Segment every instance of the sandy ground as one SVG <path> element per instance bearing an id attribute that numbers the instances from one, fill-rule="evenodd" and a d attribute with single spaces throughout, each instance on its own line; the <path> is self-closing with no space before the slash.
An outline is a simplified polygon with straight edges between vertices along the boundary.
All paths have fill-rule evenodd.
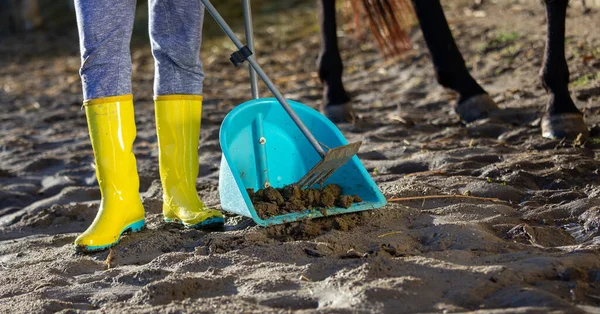
<path id="1" fill-rule="evenodd" d="M 0 52 L 0 313 L 147 312 L 355 312 L 600 313 L 600 222 L 599 141 L 578 142 L 541 139 L 538 118 L 547 98 L 537 79 L 545 37 L 543 8 L 537 3 L 512 5 L 508 1 L 471 10 L 453 3 L 447 14 L 469 67 L 504 110 L 502 116 L 464 125 L 451 110 L 456 97 L 436 84 L 429 57 L 419 30 L 412 35 L 416 50 L 401 60 L 382 60 L 374 45 L 340 32 L 346 69 L 344 78 L 360 117 L 358 122 L 339 126 L 349 140 L 364 140 L 359 157 L 387 198 L 445 194 L 460 194 L 498 198 L 504 202 L 451 198 L 391 203 L 384 208 L 346 217 L 347 225 L 331 223 L 332 218 L 273 228 L 258 227 L 249 219 L 229 214 L 224 232 L 189 231 L 162 221 L 152 94 L 153 65 L 149 50 L 144 45 L 133 50 L 137 135 L 135 146 L 148 229 L 125 237 L 111 252 L 76 256 L 70 243 L 90 224 L 97 210 L 99 193 L 94 176 L 92 154 L 81 104 L 76 34 L 31 34 L 5 39 Z M 319 41 L 314 24 L 314 11 L 302 7 L 274 17 L 271 28 L 258 29 L 259 61 L 287 97 L 317 107 L 321 92 L 314 65 Z M 226 46 L 221 38 L 203 49 L 207 75 L 197 188 L 205 203 L 220 208 L 217 190 L 220 151 L 217 132 L 224 115 L 236 105 L 250 98 L 246 70 L 230 67 Z M 600 45 L 600 8 L 585 14 L 575 7 L 569 11 L 567 52 L 573 96 L 584 113 L 594 136 L 598 136 Z M 287 26 L 290 18 L 300 22 Z"/>

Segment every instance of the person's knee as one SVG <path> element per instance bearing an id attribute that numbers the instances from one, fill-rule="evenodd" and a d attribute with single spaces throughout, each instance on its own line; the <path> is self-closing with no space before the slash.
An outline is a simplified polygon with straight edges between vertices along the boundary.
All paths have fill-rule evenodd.
<path id="1" fill-rule="evenodd" d="M 109 48 L 100 46 L 93 49 L 89 50 L 83 58 L 79 72 L 82 81 L 83 91 L 85 99 L 92 99 L 127 94 L 131 93 L 131 78 L 132 70 L 131 59 L 128 52 L 124 53 L 115 51 Z"/>
<path id="2" fill-rule="evenodd" d="M 82 60 L 80 70 L 80 75 L 90 71 L 103 71 L 108 72 L 131 71 L 131 60 L 130 51 L 128 45 L 121 40 L 117 39 L 107 40 L 107 41 L 95 43 L 90 43 L 84 46 L 82 52 Z"/>
<path id="3" fill-rule="evenodd" d="M 192 73 L 202 73 L 202 65 L 198 51 L 177 43 L 171 43 L 168 45 L 153 45 L 152 52 L 156 62 L 156 66 L 162 68 L 161 70 L 174 71 L 184 71 Z"/>

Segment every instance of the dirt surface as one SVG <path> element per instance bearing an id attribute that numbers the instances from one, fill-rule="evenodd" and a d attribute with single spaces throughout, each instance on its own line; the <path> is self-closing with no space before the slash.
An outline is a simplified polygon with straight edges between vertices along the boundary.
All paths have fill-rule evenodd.
<path id="1" fill-rule="evenodd" d="M 247 189 L 248 192 L 259 217 L 263 219 L 288 213 L 299 212 L 306 210 L 319 210 L 327 216 L 326 210 L 335 206 L 343 208 L 349 208 L 354 202 L 362 202 L 361 197 L 349 195 L 344 195 L 342 190 L 337 184 L 331 184 L 323 187 L 322 189 L 310 188 L 303 190 L 295 185 L 290 185 L 277 189 L 270 187 L 256 191 L 256 194 L 253 189 Z"/>
<path id="2" fill-rule="evenodd" d="M 600 190 L 598 134 L 600 95 L 600 8 L 585 14 L 576 7 L 570 9 L 567 24 L 567 51 L 572 93 L 593 132 L 591 142 L 549 140 L 540 137 L 539 114 L 548 98 L 536 78 L 543 54 L 545 30 L 544 11 L 537 1 L 516 5 L 509 1 L 486 1 L 480 8 L 465 7 L 462 1 L 446 1 L 448 19 L 470 70 L 504 110 L 501 116 L 464 125 L 451 109 L 456 96 L 438 86 L 420 31 L 411 34 L 416 50 L 399 60 L 382 60 L 373 42 L 353 38 L 343 30 L 339 31 L 345 66 L 344 79 L 360 119 L 354 124 L 338 125 L 349 141 L 363 140 L 359 157 L 387 198 L 447 194 L 500 198 L 505 204 L 473 199 L 446 198 L 391 203 L 380 209 L 318 221 L 262 228 L 246 218 L 227 213 L 224 232 L 188 230 L 163 222 L 152 95 L 153 60 L 146 45 L 133 49 L 137 136 L 135 148 L 147 218 L 147 230 L 126 236 L 113 250 L 89 255 L 74 255 L 72 241 L 94 220 L 99 198 L 77 71 L 79 63 L 76 34 L 27 34 L 3 39 L 0 50 L 0 312 L 20 313 L 83 312 L 237 312 L 271 313 L 288 311 L 337 313 L 356 312 L 597 313 L 600 302 Z M 315 67 L 319 41 L 314 10 L 301 5 L 296 9 L 270 15 L 272 27 L 257 28 L 258 60 L 287 97 L 317 107 L 322 94 Z M 234 106 L 250 98 L 246 68 L 234 69 L 228 62 L 229 46 L 223 39 L 212 39 L 202 48 L 206 75 L 197 188 L 205 204 L 219 208 L 217 185 L 221 153 L 218 138 L 220 122 Z"/>

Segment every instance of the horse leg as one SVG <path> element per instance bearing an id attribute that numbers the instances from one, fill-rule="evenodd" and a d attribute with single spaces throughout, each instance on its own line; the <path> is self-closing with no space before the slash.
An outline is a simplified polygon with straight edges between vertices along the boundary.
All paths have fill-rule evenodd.
<path id="1" fill-rule="evenodd" d="M 23 22 L 23 27 L 25 31 L 31 31 L 41 26 L 43 22 L 42 18 L 39 11 L 39 5 L 38 0 L 23 0 L 21 6 Z"/>
<path id="2" fill-rule="evenodd" d="M 425 40 L 431 55 L 436 73 L 437 80 L 442 86 L 456 91 L 459 95 L 459 99 L 456 105 L 455 109 L 457 113 L 464 121 L 468 122 L 487 117 L 490 112 L 498 109 L 497 105 L 489 95 L 475 80 L 470 74 L 466 67 L 465 62 L 455 42 L 445 17 L 443 10 L 439 0 L 430 0 L 426 1 L 416 0 L 412 0 L 413 6 L 421 28 Z"/>
<path id="3" fill-rule="evenodd" d="M 317 63 L 319 76 L 321 81 L 324 86 L 323 95 L 323 101 L 320 108 L 321 112 L 334 122 L 348 122 L 352 120 L 354 115 L 349 96 L 344 88 L 342 81 L 343 64 L 341 58 L 337 41 L 336 26 L 336 21 L 335 0 L 318 0 L 320 29 L 321 33 L 321 46 Z"/>
<path id="4" fill-rule="evenodd" d="M 565 25 L 567 5 L 567 1 L 544 0 L 547 17 L 547 39 L 543 64 L 540 73 L 540 77 L 542 84 L 550 96 L 545 111 L 542 121 L 542 136 L 550 138 L 574 138 L 581 133 L 586 137 L 589 133 L 582 114 L 576 107 L 572 99 L 568 88 L 569 78 L 569 71 L 565 56 Z"/>

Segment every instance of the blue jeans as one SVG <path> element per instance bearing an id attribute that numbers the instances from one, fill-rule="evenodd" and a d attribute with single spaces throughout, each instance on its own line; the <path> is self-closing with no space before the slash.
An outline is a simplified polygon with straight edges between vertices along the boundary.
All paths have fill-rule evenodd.
<path id="1" fill-rule="evenodd" d="M 135 14 L 136 0 L 75 0 L 75 4 L 82 62 L 80 70 L 84 100 L 128 94 L 132 94 L 131 81 L 132 67 L 130 49 L 130 43 Z M 204 75 L 202 64 L 200 60 L 200 51 L 204 13 L 204 5 L 198 0 L 149 0 L 149 30 L 152 52 L 155 62 L 154 95 L 186 94 L 201 95 Z"/>

